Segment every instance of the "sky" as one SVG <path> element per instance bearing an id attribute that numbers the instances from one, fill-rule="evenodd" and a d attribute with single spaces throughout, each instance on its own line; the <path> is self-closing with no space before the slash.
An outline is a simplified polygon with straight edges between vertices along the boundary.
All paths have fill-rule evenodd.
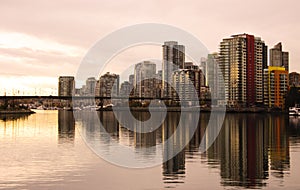
<path id="1" fill-rule="evenodd" d="M 281 1 L 277 0 L 254 0 L 250 1 L 232 0 L 211 0 L 207 1 L 195 0 L 166 0 L 162 1 L 156 0 L 122 0 L 118 1 L 104 0 L 55 0 L 51 1 L 37 0 L 1 0 L 0 15 L 1 20 L 0 29 L 0 95 L 4 95 L 4 91 L 8 95 L 24 95 L 47 94 L 57 95 L 58 76 L 65 75 L 75 75 L 82 59 L 88 51 L 96 42 L 112 32 L 124 27 L 142 23 L 158 23 L 171 25 L 182 29 L 194 35 L 207 47 L 210 52 L 217 52 L 219 44 L 223 39 L 235 34 L 246 33 L 261 37 L 270 48 L 282 41 L 283 50 L 290 52 L 290 71 L 300 72 L 300 48 L 299 44 L 300 24 L 299 20 L 300 16 L 299 6 L 300 2 L 296 0 Z M 138 46 L 124 51 L 113 59 L 105 71 L 109 71 L 117 73 L 127 66 L 149 58 L 156 59 L 161 59 L 161 46 L 142 47 Z"/>

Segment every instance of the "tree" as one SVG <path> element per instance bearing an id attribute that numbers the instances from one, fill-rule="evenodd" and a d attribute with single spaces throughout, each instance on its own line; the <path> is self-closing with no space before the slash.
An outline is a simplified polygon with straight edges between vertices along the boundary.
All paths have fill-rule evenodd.
<path id="1" fill-rule="evenodd" d="M 300 95 L 299 88 L 297 87 L 291 87 L 288 93 L 287 92 L 286 101 L 286 107 L 292 107 L 296 105 L 294 104 L 300 104 Z"/>

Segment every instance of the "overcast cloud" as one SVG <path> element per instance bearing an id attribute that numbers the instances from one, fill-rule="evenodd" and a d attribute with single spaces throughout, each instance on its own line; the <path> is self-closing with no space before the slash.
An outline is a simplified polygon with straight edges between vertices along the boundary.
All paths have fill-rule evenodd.
<path id="1" fill-rule="evenodd" d="M 40 82 L 50 88 L 56 88 L 57 83 L 50 83 L 43 80 L 45 77 L 56 78 L 60 75 L 75 75 L 77 68 L 86 52 L 95 42 L 111 32 L 123 27 L 135 24 L 148 22 L 169 24 L 178 27 L 191 33 L 204 43 L 211 52 L 218 51 L 218 45 L 222 39 L 238 33 L 248 33 L 261 37 L 271 49 L 277 42 L 282 42 L 284 50 L 290 52 L 290 71 L 300 71 L 299 39 L 300 30 L 299 17 L 300 19 L 299 7 L 300 3 L 296 0 L 281 1 L 267 0 L 261 1 L 257 0 L 247 1 L 235 0 L 183 1 L 165 0 L 167 1 L 151 0 L 144 1 L 138 0 L 130 0 L 114 1 L 104 0 L 100 1 L 74 0 L 47 1 L 39 0 L 17 0 L 2 0 L 0 8 L 0 16 L 1 20 L 0 31 L 0 76 L 2 80 L 0 84 L 12 82 L 11 77 L 30 76 L 40 77 Z M 124 59 L 124 64 L 129 64 L 130 59 Z M 158 46 L 156 54 L 161 52 Z"/>

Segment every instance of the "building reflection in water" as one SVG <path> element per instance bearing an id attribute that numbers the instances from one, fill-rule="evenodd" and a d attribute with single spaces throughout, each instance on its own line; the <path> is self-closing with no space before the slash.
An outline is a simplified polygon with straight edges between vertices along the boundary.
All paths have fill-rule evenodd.
<path id="1" fill-rule="evenodd" d="M 212 147 L 207 151 L 208 159 L 218 159 L 220 163 L 220 174 L 222 178 L 222 185 L 227 186 L 241 186 L 249 188 L 264 186 L 266 185 L 266 180 L 269 176 L 269 169 L 275 177 L 283 178 L 284 172 L 289 170 L 289 148 L 287 132 L 287 128 L 288 124 L 285 116 L 277 116 L 253 114 L 227 114 L 224 124 L 219 136 Z"/>
<path id="2" fill-rule="evenodd" d="M 284 176 L 284 172 L 289 170 L 290 166 L 289 147 L 289 138 L 287 134 L 287 127 L 289 126 L 287 118 L 281 117 L 275 117 L 274 119 L 270 121 L 271 127 L 269 134 L 270 138 L 270 164 L 271 174 L 276 177 L 279 178 L 283 178 Z"/>
<path id="3" fill-rule="evenodd" d="M 289 141 L 291 146 L 294 146 L 300 143 L 300 117 L 296 116 L 290 116 L 289 119 L 289 128 L 288 133 Z"/>
<path id="4" fill-rule="evenodd" d="M 28 121 L 28 116 L 30 115 L 18 114 L 11 114 L 7 115 L 0 115 L 0 137 L 5 136 L 17 136 L 18 132 L 20 127 L 24 127 L 25 125 L 25 121 Z"/>
<path id="5" fill-rule="evenodd" d="M 130 118 L 126 116 L 128 115 L 121 112 L 118 112 L 118 114 L 121 114 L 122 121 L 128 121 L 123 124 L 127 124 L 124 126 L 120 123 L 120 127 L 124 129 L 127 126 L 132 126 L 130 127 L 134 130 L 133 131 L 129 130 L 132 134 L 134 142 L 133 143 L 136 148 L 148 147 L 152 147 L 156 145 L 156 138 L 158 132 L 160 132 L 156 129 L 150 130 L 145 126 L 144 122 L 146 121 L 150 121 L 151 116 L 150 112 L 131 112 L 134 117 L 137 120 L 129 120 L 124 118 Z M 155 149 L 152 149 L 154 152 L 151 153 L 155 154 Z M 155 125 L 153 124 L 151 123 L 151 125 Z M 148 154 L 150 153 L 151 154 L 149 151 Z M 135 132 L 138 131 L 140 132 Z"/>
<path id="6" fill-rule="evenodd" d="M 222 185 L 253 187 L 254 186 L 259 186 L 263 185 L 262 180 L 267 178 L 266 167 L 268 167 L 268 158 L 266 154 L 263 154 L 267 151 L 265 144 L 267 141 L 267 137 L 261 120 L 254 115 L 250 115 L 247 117 L 237 114 L 228 114 L 225 119 L 224 124 L 219 136 L 215 142 L 216 146 L 211 147 L 208 152 L 216 152 L 213 155 L 217 156 L 220 161 L 220 174 L 223 180 Z"/>
<path id="7" fill-rule="evenodd" d="M 74 142 L 75 130 L 75 121 L 74 116 L 72 111 L 60 110 L 58 112 L 58 143 L 60 144 L 68 142 Z"/>
<path id="8" fill-rule="evenodd" d="M 133 129 L 138 129 L 142 133 L 138 133 L 127 129 L 118 122 L 113 112 L 100 112 L 96 116 L 90 113 L 85 115 L 88 119 L 83 133 L 95 134 L 94 138 L 103 145 L 103 149 L 109 149 L 111 140 L 101 136 L 101 131 L 95 128 L 94 123 L 95 118 L 99 119 L 103 125 L 104 129 L 115 141 L 124 145 L 134 147 L 136 152 L 140 153 L 141 159 L 149 159 L 154 156 L 157 156 L 157 149 L 151 149 L 152 152 L 139 152 L 144 147 L 155 147 L 155 145 L 163 143 L 165 147 L 161 150 L 163 158 L 171 158 L 162 164 L 162 173 L 164 182 L 168 188 L 184 182 L 186 175 L 186 162 L 192 161 L 196 161 L 200 163 L 206 163 L 207 167 L 220 168 L 221 185 L 226 186 L 239 186 L 249 188 L 257 188 L 265 186 L 270 175 L 276 178 L 282 179 L 289 170 L 290 166 L 289 143 L 290 142 L 289 135 L 296 135 L 290 130 L 297 131 L 296 136 L 300 136 L 300 125 L 295 120 L 292 129 L 289 129 L 289 117 L 285 115 L 251 114 L 227 114 L 223 123 L 223 126 L 216 140 L 208 150 L 202 154 L 199 153 L 199 147 L 204 134 L 210 117 L 210 113 L 201 113 L 199 123 L 195 132 L 191 135 L 191 126 L 185 125 L 176 131 L 181 114 L 177 112 L 168 112 L 166 118 L 162 125 L 158 128 L 147 133 L 143 133 L 143 125 L 139 123 L 150 118 L 149 112 L 132 112 L 137 121 L 128 121 Z M 193 113 L 191 112 L 184 117 L 184 123 L 189 124 L 193 117 Z M 67 123 L 63 124 L 65 131 L 73 131 L 68 129 L 68 127 L 74 131 L 74 125 Z M 221 117 L 216 116 L 214 122 L 217 124 L 221 123 Z M 174 154 L 178 147 L 186 147 L 182 150 L 176 152 L 174 157 L 169 156 Z M 166 141 L 172 136 L 172 144 Z M 118 117 L 127 117 L 121 113 Z M 65 119 L 67 116 L 59 116 Z M 210 137 L 207 135 L 206 140 Z"/>
<path id="9" fill-rule="evenodd" d="M 118 140 L 119 134 L 119 123 L 115 117 L 113 112 L 99 112 L 98 114 L 101 122 L 103 126 L 103 127 L 110 136 L 114 139 Z"/>
<path id="10" fill-rule="evenodd" d="M 25 120 L 29 118 L 27 117 L 31 114 L 3 114 L 1 115 L 0 116 L 0 120 L 5 121 L 3 122 L 7 121 L 20 120 Z"/>
<path id="11" fill-rule="evenodd" d="M 172 184 L 184 183 L 185 171 L 185 151 L 184 149 L 177 154 L 176 153 L 177 149 L 183 146 L 184 147 L 183 143 L 187 144 L 186 143 L 186 136 L 188 128 L 187 126 L 183 126 L 180 131 L 176 131 L 180 118 L 181 114 L 178 112 L 171 112 L 166 114 L 166 118 L 163 123 L 161 128 L 162 134 L 162 141 L 165 145 L 163 150 L 164 158 L 171 158 L 175 153 L 175 156 L 163 163 L 163 177 L 164 183 L 166 183 L 168 187 L 172 187 L 171 183 Z M 172 142 L 166 141 L 173 136 Z"/>

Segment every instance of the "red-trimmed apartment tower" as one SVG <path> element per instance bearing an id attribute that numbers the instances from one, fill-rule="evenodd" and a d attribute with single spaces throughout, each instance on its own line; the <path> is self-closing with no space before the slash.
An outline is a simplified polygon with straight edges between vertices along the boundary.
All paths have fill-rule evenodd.
<path id="1" fill-rule="evenodd" d="M 234 35 L 229 38 L 223 40 L 220 44 L 220 56 L 219 60 L 220 68 L 222 72 L 224 77 L 225 93 L 225 97 L 229 106 L 238 107 L 242 107 L 263 104 L 263 70 L 266 64 L 267 59 L 265 59 L 267 52 L 267 48 L 261 38 L 252 35 L 246 34 L 237 34 L 239 35 Z"/>
<path id="2" fill-rule="evenodd" d="M 254 105 L 256 101 L 255 74 L 255 40 L 253 35 L 250 35 L 246 34 L 247 53 L 246 64 L 246 72 L 247 70 L 246 77 L 246 85 L 247 101 L 247 105 Z"/>

